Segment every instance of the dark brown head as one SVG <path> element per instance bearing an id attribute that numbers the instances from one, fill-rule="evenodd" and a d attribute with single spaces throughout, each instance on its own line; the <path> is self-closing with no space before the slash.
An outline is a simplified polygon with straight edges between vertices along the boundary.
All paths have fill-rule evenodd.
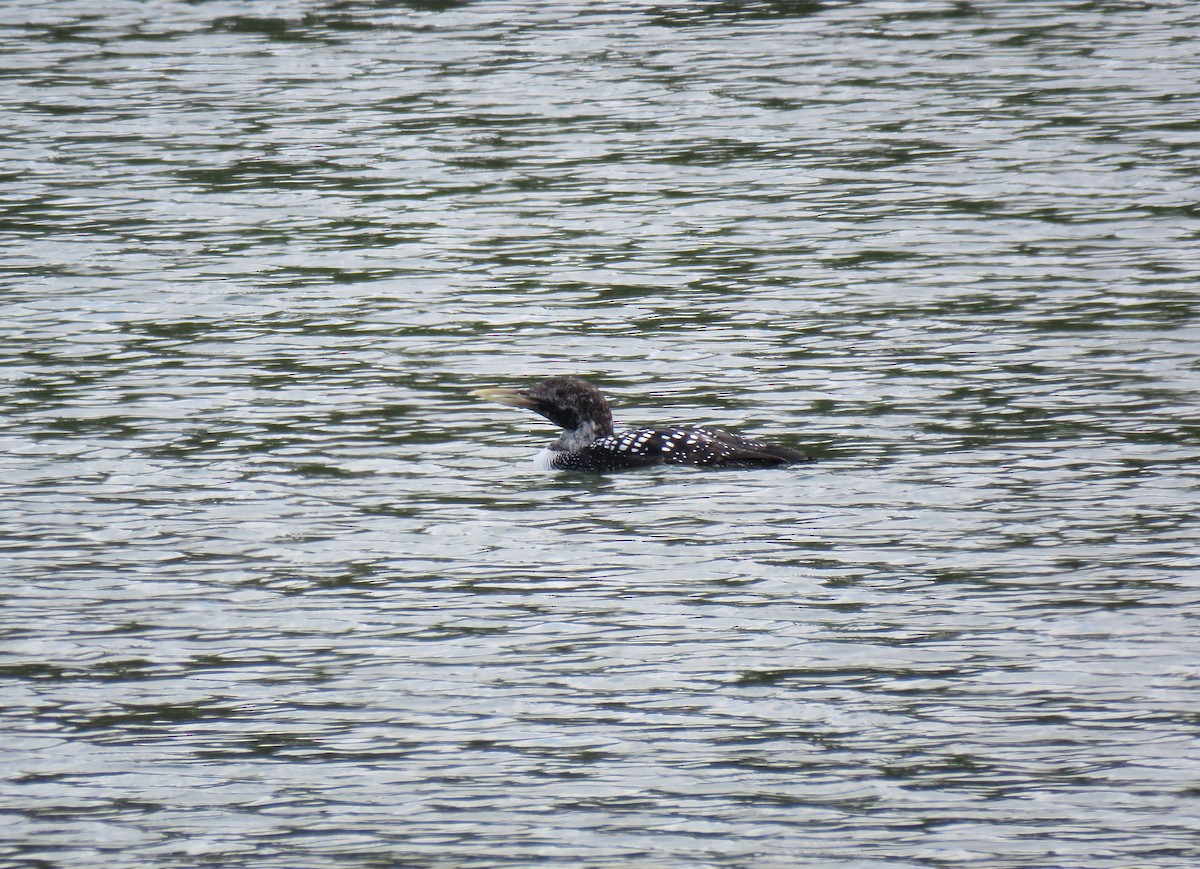
<path id="1" fill-rule="evenodd" d="M 472 394 L 504 405 L 531 409 L 570 433 L 589 440 L 613 433 L 611 410 L 603 394 L 589 382 L 576 377 L 560 376 L 548 378 L 526 389 L 476 389 Z"/>

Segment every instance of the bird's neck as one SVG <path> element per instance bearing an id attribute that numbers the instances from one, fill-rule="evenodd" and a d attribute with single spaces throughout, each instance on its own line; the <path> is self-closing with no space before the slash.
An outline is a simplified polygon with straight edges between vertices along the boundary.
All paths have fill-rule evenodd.
<path id="1" fill-rule="evenodd" d="M 612 425 L 604 425 L 595 421 L 584 421 L 572 429 L 563 431 L 551 448 L 556 451 L 567 452 L 572 452 L 582 449 L 598 438 L 612 433 Z"/>

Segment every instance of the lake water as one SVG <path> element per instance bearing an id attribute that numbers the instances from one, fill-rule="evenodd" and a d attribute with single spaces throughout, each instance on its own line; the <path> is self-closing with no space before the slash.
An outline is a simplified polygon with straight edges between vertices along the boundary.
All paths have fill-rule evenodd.
<path id="1" fill-rule="evenodd" d="M 0 376 L 4 382 L 0 428 L 0 865 L 7 867 L 672 867 L 1194 867 L 1200 860 L 1200 318 L 1200 17 L 1193 2 L 518 2 L 19 2 L 4 4 L 0 157 Z M 471 388 L 521 385 L 551 374 L 581 374 L 603 386 L 625 424 L 683 421 L 718 425 L 814 451 L 821 461 L 791 469 L 717 473 L 674 468 L 603 477 L 537 473 L 527 462 L 555 433 L 538 416 L 473 400 Z"/>

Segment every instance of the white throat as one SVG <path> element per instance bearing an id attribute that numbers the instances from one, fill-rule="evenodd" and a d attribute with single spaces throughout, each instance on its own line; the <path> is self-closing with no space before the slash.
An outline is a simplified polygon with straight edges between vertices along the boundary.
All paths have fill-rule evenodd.
<path id="1" fill-rule="evenodd" d="M 559 452 L 573 452 L 583 448 L 599 437 L 599 433 L 595 425 L 589 421 L 581 424 L 576 428 L 569 431 L 564 430 L 560 436 L 552 445 L 550 449 Z"/>

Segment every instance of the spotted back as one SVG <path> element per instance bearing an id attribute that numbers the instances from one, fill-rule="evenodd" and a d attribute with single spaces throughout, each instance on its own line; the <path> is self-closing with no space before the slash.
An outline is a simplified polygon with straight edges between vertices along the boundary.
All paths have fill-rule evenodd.
<path id="1" fill-rule="evenodd" d="M 806 461 L 810 458 L 798 451 L 745 438 L 722 430 L 692 426 L 680 426 L 664 429 L 633 429 L 598 438 L 580 451 L 558 453 L 551 465 L 559 469 L 592 472 L 603 472 L 662 464 L 671 464 L 708 467 L 739 468 L 769 467 Z"/>

